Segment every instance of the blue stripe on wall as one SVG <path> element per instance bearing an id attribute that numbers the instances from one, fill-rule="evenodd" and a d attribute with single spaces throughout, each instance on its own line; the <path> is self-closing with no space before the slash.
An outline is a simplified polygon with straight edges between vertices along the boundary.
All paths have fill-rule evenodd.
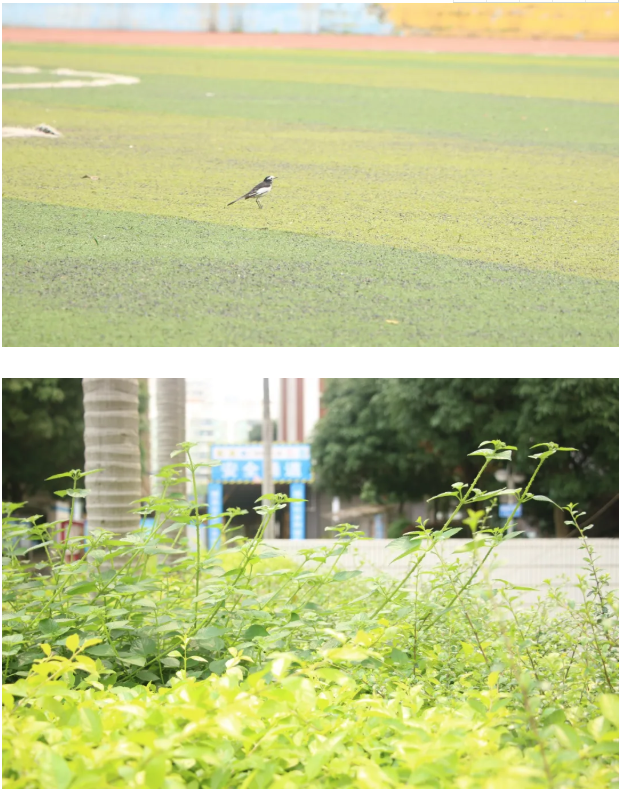
<path id="1" fill-rule="evenodd" d="M 3 26 L 55 28 L 192 31 L 240 31 L 254 33 L 333 33 L 394 34 L 392 24 L 382 21 L 371 3 L 324 3 L 310 4 L 260 3 L 255 4 L 191 3 L 3 3 Z"/>

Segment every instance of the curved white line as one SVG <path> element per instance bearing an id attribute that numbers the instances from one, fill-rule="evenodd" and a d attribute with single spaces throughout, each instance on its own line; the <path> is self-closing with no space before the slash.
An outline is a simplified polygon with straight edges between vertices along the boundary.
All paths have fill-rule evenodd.
<path id="1" fill-rule="evenodd" d="M 23 89 L 59 88 L 102 87 L 112 85 L 127 85 L 139 83 L 140 79 L 135 77 L 102 73 L 61 68 L 49 72 L 59 76 L 82 77 L 90 77 L 95 79 L 87 80 L 63 80 L 55 82 L 29 83 L 3 83 L 1 88 L 10 90 Z M 36 67 L 3 67 L 3 72 L 18 74 L 30 74 L 40 72 Z"/>

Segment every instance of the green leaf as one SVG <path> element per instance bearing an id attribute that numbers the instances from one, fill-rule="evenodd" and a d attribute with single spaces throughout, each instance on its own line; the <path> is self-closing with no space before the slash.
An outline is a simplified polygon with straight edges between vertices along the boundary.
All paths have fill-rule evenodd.
<path id="1" fill-rule="evenodd" d="M 601 741 L 588 749 L 589 756 L 599 756 L 606 755 L 612 758 L 618 758 L 619 748 L 618 741 Z"/>
<path id="2" fill-rule="evenodd" d="M 160 679 L 158 675 L 148 670 L 141 670 L 136 673 L 136 677 L 141 680 L 143 680 L 147 682 L 156 681 Z"/>
<path id="3" fill-rule="evenodd" d="M 143 655 L 147 656 L 156 654 L 157 644 L 155 639 L 147 635 L 140 635 L 132 650 L 137 651 L 139 655 Z"/>
<path id="4" fill-rule="evenodd" d="M 65 759 L 52 750 L 50 753 L 50 763 L 51 771 L 56 783 L 56 787 L 59 789 L 67 789 L 72 779 L 73 775 Z"/>
<path id="5" fill-rule="evenodd" d="M 105 559 L 108 554 L 108 552 L 102 549 L 96 549 L 88 552 L 87 555 L 87 560 L 95 564 L 100 564 Z"/>
<path id="6" fill-rule="evenodd" d="M 262 625 L 258 624 L 253 624 L 243 633 L 243 638 L 247 640 L 252 640 L 258 637 L 268 636 L 269 635 L 266 629 Z"/>
<path id="7" fill-rule="evenodd" d="M 404 535 L 390 542 L 386 547 L 388 549 L 393 549 L 401 552 L 400 554 L 391 560 L 391 564 L 398 560 L 419 550 L 423 542 L 423 538 L 417 537 L 413 537 Z"/>
<path id="8" fill-rule="evenodd" d="M 2 644 L 21 644 L 24 640 L 24 636 L 21 634 L 10 634 L 2 637 Z"/>
<path id="9" fill-rule="evenodd" d="M 66 472 L 58 474 L 49 477 L 44 480 L 48 481 L 60 478 L 64 478 L 66 477 L 73 478 L 71 472 Z"/>
<path id="10" fill-rule="evenodd" d="M 576 730 L 568 724 L 564 723 L 556 723 L 551 725 L 553 730 L 562 746 L 569 748 L 575 752 L 581 751 L 582 746 L 582 742 Z"/>
<path id="11" fill-rule="evenodd" d="M 362 575 L 362 571 L 358 570 L 354 570 L 352 571 L 340 571 L 335 574 L 333 578 L 334 581 L 344 581 Z"/>
<path id="12" fill-rule="evenodd" d="M 481 701 L 474 698 L 469 698 L 467 701 L 469 706 L 478 713 L 483 716 L 487 716 L 487 712 L 485 707 Z"/>
<path id="13" fill-rule="evenodd" d="M 489 500 L 496 497 L 500 495 L 512 495 L 520 491 L 517 489 L 510 489 L 503 488 L 493 491 L 488 491 L 480 493 L 468 499 L 467 503 L 473 503 L 473 502 Z"/>
<path id="14" fill-rule="evenodd" d="M 529 458 L 534 459 L 540 459 L 544 460 L 551 456 L 555 454 L 555 450 L 550 450 L 548 451 L 539 453 L 531 455 L 529 455 Z"/>
<path id="15" fill-rule="evenodd" d="M 66 494 L 73 498 L 85 498 L 92 491 L 88 489 L 67 489 Z"/>
<path id="16" fill-rule="evenodd" d="M 158 633 L 177 631 L 181 629 L 181 626 L 179 622 L 174 620 L 161 625 L 160 624 L 157 628 L 153 629 Z"/>
<path id="17" fill-rule="evenodd" d="M 566 722 L 566 718 L 565 714 L 563 710 L 558 708 L 550 708 L 543 712 L 542 717 L 542 723 L 546 726 L 553 724 L 563 724 Z"/>
<path id="18" fill-rule="evenodd" d="M 102 639 L 97 637 L 87 639 L 83 644 L 84 649 L 92 647 L 99 644 L 103 641 Z"/>
<path id="19" fill-rule="evenodd" d="M 411 663 L 411 659 L 406 653 L 401 650 L 397 648 L 393 648 L 390 654 L 390 659 L 396 663 L 401 664 L 406 664 Z"/>
<path id="20" fill-rule="evenodd" d="M 68 649 L 73 653 L 76 651 L 79 646 L 79 634 L 73 634 L 67 638 L 65 643 Z"/>
<path id="21" fill-rule="evenodd" d="M 202 628 L 196 633 L 195 637 L 198 641 L 210 639 L 211 638 L 220 636 L 224 634 L 224 629 L 217 626 L 208 626 L 203 628 Z"/>
<path id="22" fill-rule="evenodd" d="M 101 657 L 110 657 L 115 655 L 114 650 L 110 644 L 104 643 L 106 644 L 100 644 L 96 646 L 88 648 L 89 654 L 94 656 Z"/>
<path id="23" fill-rule="evenodd" d="M 461 651 L 466 658 L 467 658 L 473 655 L 475 651 L 473 645 L 469 643 L 461 641 L 462 648 Z"/>
<path id="24" fill-rule="evenodd" d="M 447 497 L 454 497 L 459 498 L 459 493 L 454 491 L 447 491 L 442 493 L 441 493 L 430 498 L 426 501 L 431 501 L 438 498 Z"/>
<path id="25" fill-rule="evenodd" d="M 119 653 L 119 656 L 124 663 L 141 667 L 145 666 L 146 662 L 146 657 L 135 654 L 131 654 Z"/>
<path id="26" fill-rule="evenodd" d="M 149 760 L 145 768 L 145 779 L 147 787 L 151 789 L 161 789 L 166 787 L 165 783 L 166 773 L 166 759 L 164 755 L 158 754 Z"/>
<path id="27" fill-rule="evenodd" d="M 92 582 L 82 582 L 67 588 L 66 592 L 68 596 L 69 595 L 79 595 L 89 593 L 97 590 L 97 585 Z"/>
<path id="28" fill-rule="evenodd" d="M 464 553 L 468 552 L 473 551 L 485 545 L 485 538 L 481 538 L 466 543 L 453 551 L 454 554 L 460 553 Z"/>
<path id="29" fill-rule="evenodd" d="M 531 496 L 532 500 L 539 501 L 547 502 L 551 503 L 558 508 L 560 509 L 562 508 L 551 499 L 545 496 L 541 495 L 533 495 Z"/>
<path id="30" fill-rule="evenodd" d="M 369 652 L 365 648 L 352 645 L 346 645 L 325 651 L 328 658 L 334 661 L 360 661 L 364 660 L 369 656 Z"/>
<path id="31" fill-rule="evenodd" d="M 90 739 L 95 743 L 99 743 L 103 735 L 103 726 L 101 718 L 97 711 L 89 707 L 86 707 L 81 709 L 80 715 Z"/>
<path id="32" fill-rule="evenodd" d="M 610 723 L 617 727 L 619 726 L 619 696 L 616 694 L 602 694 L 599 699 L 599 704 L 603 715 Z"/>
<path id="33" fill-rule="evenodd" d="M 453 527 L 444 530 L 438 533 L 438 539 L 441 540 L 447 539 L 461 531 L 461 527 Z"/>
<path id="34" fill-rule="evenodd" d="M 157 605 L 155 601 L 148 597 L 144 597 L 139 599 L 135 601 L 133 605 L 150 609 L 156 609 Z"/>

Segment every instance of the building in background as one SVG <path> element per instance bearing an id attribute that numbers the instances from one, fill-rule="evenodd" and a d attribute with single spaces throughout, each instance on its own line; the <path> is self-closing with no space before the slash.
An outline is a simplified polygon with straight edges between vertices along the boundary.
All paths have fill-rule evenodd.
<path id="1" fill-rule="evenodd" d="M 281 378 L 280 383 L 277 419 L 277 439 L 282 442 L 301 442 L 308 441 L 311 436 L 313 428 L 320 415 L 320 380 L 316 378 Z"/>
<path id="2" fill-rule="evenodd" d="M 235 524 L 246 536 L 254 536 L 261 520 L 254 509 L 261 494 L 262 459 L 261 439 L 262 417 L 262 379 L 237 376 L 186 380 L 186 418 L 187 440 L 197 444 L 192 453 L 194 462 L 207 462 L 215 458 L 222 461 L 218 467 L 199 469 L 196 476 L 200 500 L 208 502 L 210 513 L 219 513 L 231 507 L 243 508 L 248 514 L 236 519 Z M 359 527 L 367 536 L 379 539 L 386 538 L 391 521 L 403 516 L 413 523 L 419 515 L 425 518 L 430 516 L 428 504 L 405 504 L 403 514 L 398 516 L 396 506 L 369 504 L 356 497 L 349 499 L 335 498 L 316 489 L 310 458 L 310 443 L 314 426 L 324 411 L 320 401 L 328 380 L 321 378 L 270 378 L 271 410 L 276 426 L 273 465 L 274 490 L 306 501 L 302 505 L 292 505 L 276 514 L 276 537 L 283 539 L 317 539 L 331 536 L 324 528 L 341 523 L 350 523 Z M 151 428 L 151 475 L 155 474 L 157 455 L 157 401 L 152 397 L 149 401 L 149 416 Z M 307 459 L 310 466 L 298 475 L 293 466 Z M 154 394 L 155 380 L 149 380 L 149 390 Z M 216 533 L 212 526 L 211 541 L 215 541 Z M 209 534 L 206 530 L 202 540 L 207 543 Z"/>
<path id="3" fill-rule="evenodd" d="M 20 27 L 160 31 L 272 33 L 397 35 L 509 38 L 514 39 L 572 39 L 618 41 L 618 3 L 557 3 L 553 2 L 493 3 L 444 2 L 440 3 L 104 3 L 3 3 L 3 26 Z"/>
<path id="4" fill-rule="evenodd" d="M 260 442 L 262 422 L 262 380 L 238 376 L 227 376 L 217 379 L 186 379 L 186 418 L 187 440 L 198 445 L 191 451 L 194 462 L 208 462 L 212 457 L 213 449 L 228 449 L 228 460 L 217 468 L 201 468 L 197 473 L 197 483 L 201 493 L 200 498 L 207 501 L 207 489 L 210 482 L 218 487 L 210 487 L 210 510 L 219 512 L 233 506 L 248 510 L 248 514 L 238 521 L 248 535 L 254 534 L 260 521 L 253 509 L 260 494 L 262 459 Z M 277 428 L 276 439 L 281 443 L 274 446 L 274 467 L 278 469 L 274 478 L 276 492 L 285 492 L 296 498 L 305 498 L 304 513 L 298 504 L 277 514 L 277 531 L 279 537 L 318 537 L 320 531 L 317 510 L 317 497 L 312 486 L 309 440 L 320 412 L 320 382 L 318 378 L 271 378 L 270 382 L 271 410 Z M 151 475 L 155 475 L 155 461 L 157 457 L 157 401 L 152 398 L 149 402 L 149 417 L 151 425 Z M 292 466 L 305 455 L 309 465 L 300 476 L 296 476 Z M 291 459 L 280 464 L 279 454 L 288 450 Z M 154 394 L 155 380 L 149 380 L 149 389 Z M 293 452 L 296 447 L 300 452 L 297 457 Z"/>

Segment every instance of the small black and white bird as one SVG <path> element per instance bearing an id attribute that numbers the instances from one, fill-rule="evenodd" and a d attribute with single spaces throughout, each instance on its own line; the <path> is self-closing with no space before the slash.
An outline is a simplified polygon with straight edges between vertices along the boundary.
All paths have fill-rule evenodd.
<path id="1" fill-rule="evenodd" d="M 262 208 L 262 205 L 259 199 L 271 191 L 273 180 L 278 177 L 270 176 L 266 176 L 264 180 L 253 188 L 248 193 L 231 202 L 226 206 L 229 206 L 243 199 L 246 200 L 251 198 L 255 198 L 259 207 Z"/>

